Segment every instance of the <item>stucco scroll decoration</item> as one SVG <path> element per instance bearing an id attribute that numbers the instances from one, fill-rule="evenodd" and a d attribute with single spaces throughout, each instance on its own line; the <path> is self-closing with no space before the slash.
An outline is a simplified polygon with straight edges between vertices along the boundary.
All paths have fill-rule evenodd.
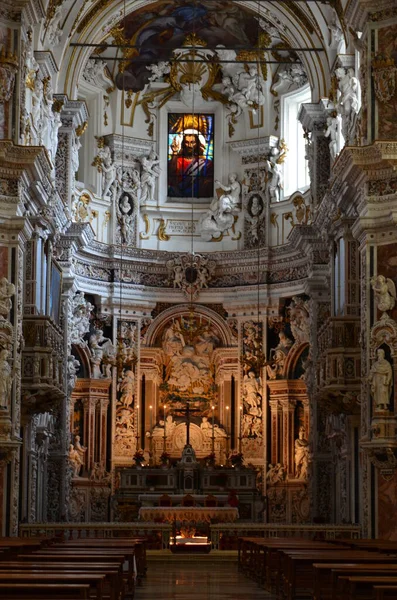
<path id="1" fill-rule="evenodd" d="M 189 298 L 195 299 L 203 288 L 207 288 L 210 281 L 214 274 L 216 265 L 216 261 L 199 254 L 187 254 L 178 256 L 173 259 L 169 260 L 166 264 L 171 282 L 173 282 L 173 287 L 181 289 L 185 294 Z"/>

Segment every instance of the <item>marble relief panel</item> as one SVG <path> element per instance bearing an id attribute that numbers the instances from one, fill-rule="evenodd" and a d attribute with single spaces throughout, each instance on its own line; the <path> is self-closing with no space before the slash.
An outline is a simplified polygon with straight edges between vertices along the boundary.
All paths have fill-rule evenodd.
<path id="1" fill-rule="evenodd" d="M 397 121 L 395 117 L 397 113 L 397 93 L 395 85 L 394 92 L 387 102 L 377 100 L 378 116 L 378 139 L 397 139 Z M 397 65 L 397 49 L 395 41 L 397 36 L 397 24 L 378 29 L 378 49 L 377 56 L 381 56 L 389 59 L 395 68 Z M 384 80 L 381 87 L 385 86 Z M 393 77 L 392 72 L 389 77 Z"/>
<path id="2" fill-rule="evenodd" d="M 388 540 L 397 541 L 397 472 L 395 472 L 392 478 L 387 482 L 378 472 L 378 533 L 377 537 Z"/>
<path id="3" fill-rule="evenodd" d="M 4 246 L 0 246 L 0 278 L 5 277 L 7 277 L 8 271 L 8 248 Z"/>

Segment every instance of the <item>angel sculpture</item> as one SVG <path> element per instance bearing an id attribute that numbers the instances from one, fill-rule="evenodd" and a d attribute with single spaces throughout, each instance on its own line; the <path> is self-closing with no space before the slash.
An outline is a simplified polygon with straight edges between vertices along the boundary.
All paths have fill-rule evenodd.
<path id="1" fill-rule="evenodd" d="M 386 277 L 382 275 L 379 275 L 372 277 L 371 282 L 372 288 L 375 294 L 378 309 L 383 313 L 382 317 L 385 316 L 386 311 L 390 311 L 394 308 L 396 299 L 396 288 L 394 283 L 391 279 Z"/>

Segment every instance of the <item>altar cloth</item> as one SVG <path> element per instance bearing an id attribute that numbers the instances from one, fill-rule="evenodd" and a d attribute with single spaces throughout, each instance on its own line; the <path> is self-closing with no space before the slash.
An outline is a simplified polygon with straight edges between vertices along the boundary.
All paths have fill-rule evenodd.
<path id="1" fill-rule="evenodd" d="M 198 522 L 234 522 L 239 517 L 238 509 L 231 507 L 204 507 L 200 506 L 194 507 L 161 507 L 141 507 L 139 510 L 139 519 L 146 521 L 157 521 L 172 522 L 175 520 L 179 521 Z"/>

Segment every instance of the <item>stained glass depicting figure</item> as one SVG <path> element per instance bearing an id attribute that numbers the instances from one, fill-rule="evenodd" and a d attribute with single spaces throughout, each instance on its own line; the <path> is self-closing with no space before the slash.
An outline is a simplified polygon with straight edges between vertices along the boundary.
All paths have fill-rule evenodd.
<path id="1" fill-rule="evenodd" d="M 191 114 L 169 113 L 168 118 L 168 197 L 181 198 L 208 198 L 213 196 L 214 190 L 214 115 L 208 114 Z"/>

